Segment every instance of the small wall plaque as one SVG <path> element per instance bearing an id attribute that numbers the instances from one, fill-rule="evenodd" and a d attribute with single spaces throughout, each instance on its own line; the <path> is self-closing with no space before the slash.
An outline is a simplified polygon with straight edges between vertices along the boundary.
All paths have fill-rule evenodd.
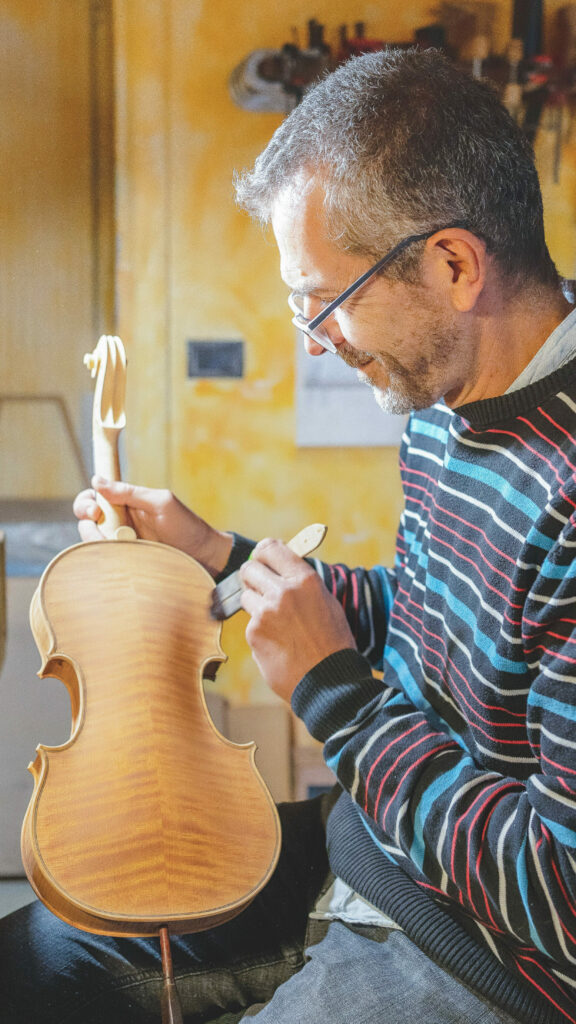
<path id="1" fill-rule="evenodd" d="M 244 373 L 244 342 L 240 340 L 188 340 L 187 345 L 187 378 L 242 378 Z"/>

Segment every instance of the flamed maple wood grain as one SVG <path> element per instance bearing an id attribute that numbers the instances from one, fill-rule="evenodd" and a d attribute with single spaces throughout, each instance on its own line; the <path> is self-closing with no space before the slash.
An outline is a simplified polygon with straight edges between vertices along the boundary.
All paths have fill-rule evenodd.
<path id="1" fill-rule="evenodd" d="M 209 616 L 213 579 L 192 559 L 171 547 L 141 540 L 79 544 L 56 557 L 42 576 L 31 609 L 31 624 L 43 661 L 39 676 L 57 676 L 66 685 L 71 697 L 72 729 L 69 739 L 59 747 L 39 746 L 31 769 L 36 784 L 22 829 L 22 854 L 28 876 L 39 897 L 61 918 L 84 929 L 107 934 L 156 934 L 161 923 L 178 933 L 201 930 L 228 919 L 244 908 L 269 879 L 278 858 L 280 834 L 275 804 L 254 766 L 254 744 L 235 745 L 220 735 L 208 715 L 203 695 L 202 670 L 207 663 L 226 659 L 219 644 L 221 626 Z"/>

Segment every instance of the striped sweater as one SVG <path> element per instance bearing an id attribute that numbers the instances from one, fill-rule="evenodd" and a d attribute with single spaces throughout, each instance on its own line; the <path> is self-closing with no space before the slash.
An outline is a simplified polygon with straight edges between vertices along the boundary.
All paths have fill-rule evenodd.
<path id="1" fill-rule="evenodd" d="M 324 746 L 326 758 L 345 791 L 330 816 L 328 838 L 332 866 L 354 889 L 389 914 L 433 957 L 522 1021 L 576 1021 L 576 461 L 576 364 L 575 360 L 529 387 L 452 411 L 443 404 L 412 416 L 400 452 L 405 508 L 398 531 L 395 567 L 364 570 L 316 563 L 330 589 L 344 605 L 359 651 L 341 651 L 322 662 L 301 681 L 293 696 L 293 708 Z"/>

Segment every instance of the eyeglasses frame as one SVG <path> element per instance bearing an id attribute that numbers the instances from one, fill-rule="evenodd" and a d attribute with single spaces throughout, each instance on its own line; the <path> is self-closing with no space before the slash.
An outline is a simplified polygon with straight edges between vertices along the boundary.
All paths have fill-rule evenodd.
<path id="1" fill-rule="evenodd" d="M 427 232 L 411 235 L 401 240 L 386 254 L 360 276 L 331 302 L 315 317 L 307 321 L 292 301 L 294 292 L 290 293 L 288 300 L 290 307 L 296 314 L 292 322 L 302 331 L 327 350 L 335 354 L 337 350 L 335 344 L 329 339 L 323 340 L 316 339 L 311 332 L 315 331 L 345 302 L 371 278 L 391 262 L 403 251 L 411 245 L 428 239 L 438 232 L 455 228 L 468 229 L 464 223 L 455 223 L 442 227 L 437 227 Z"/>

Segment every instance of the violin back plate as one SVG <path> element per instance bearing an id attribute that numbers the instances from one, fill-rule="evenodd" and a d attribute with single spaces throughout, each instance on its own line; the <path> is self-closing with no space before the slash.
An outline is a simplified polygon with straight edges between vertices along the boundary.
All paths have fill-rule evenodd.
<path id="1" fill-rule="evenodd" d="M 22 829 L 22 856 L 29 880 L 43 902 L 63 920 L 93 933 L 138 935 L 156 934 L 160 925 L 178 933 L 202 930 L 229 919 L 246 907 L 271 876 L 279 855 L 280 829 L 275 805 L 254 764 L 254 744 L 236 745 L 219 734 L 208 715 L 203 692 L 203 670 L 210 662 L 226 660 L 219 643 L 221 626 L 209 614 L 214 581 L 197 562 L 171 547 L 146 541 L 120 541 L 80 544 L 62 553 L 46 568 L 30 608 L 32 627 L 43 661 L 40 676 L 57 676 L 69 688 L 73 728 L 69 739 L 59 747 L 40 746 L 30 768 L 36 783 Z"/>

